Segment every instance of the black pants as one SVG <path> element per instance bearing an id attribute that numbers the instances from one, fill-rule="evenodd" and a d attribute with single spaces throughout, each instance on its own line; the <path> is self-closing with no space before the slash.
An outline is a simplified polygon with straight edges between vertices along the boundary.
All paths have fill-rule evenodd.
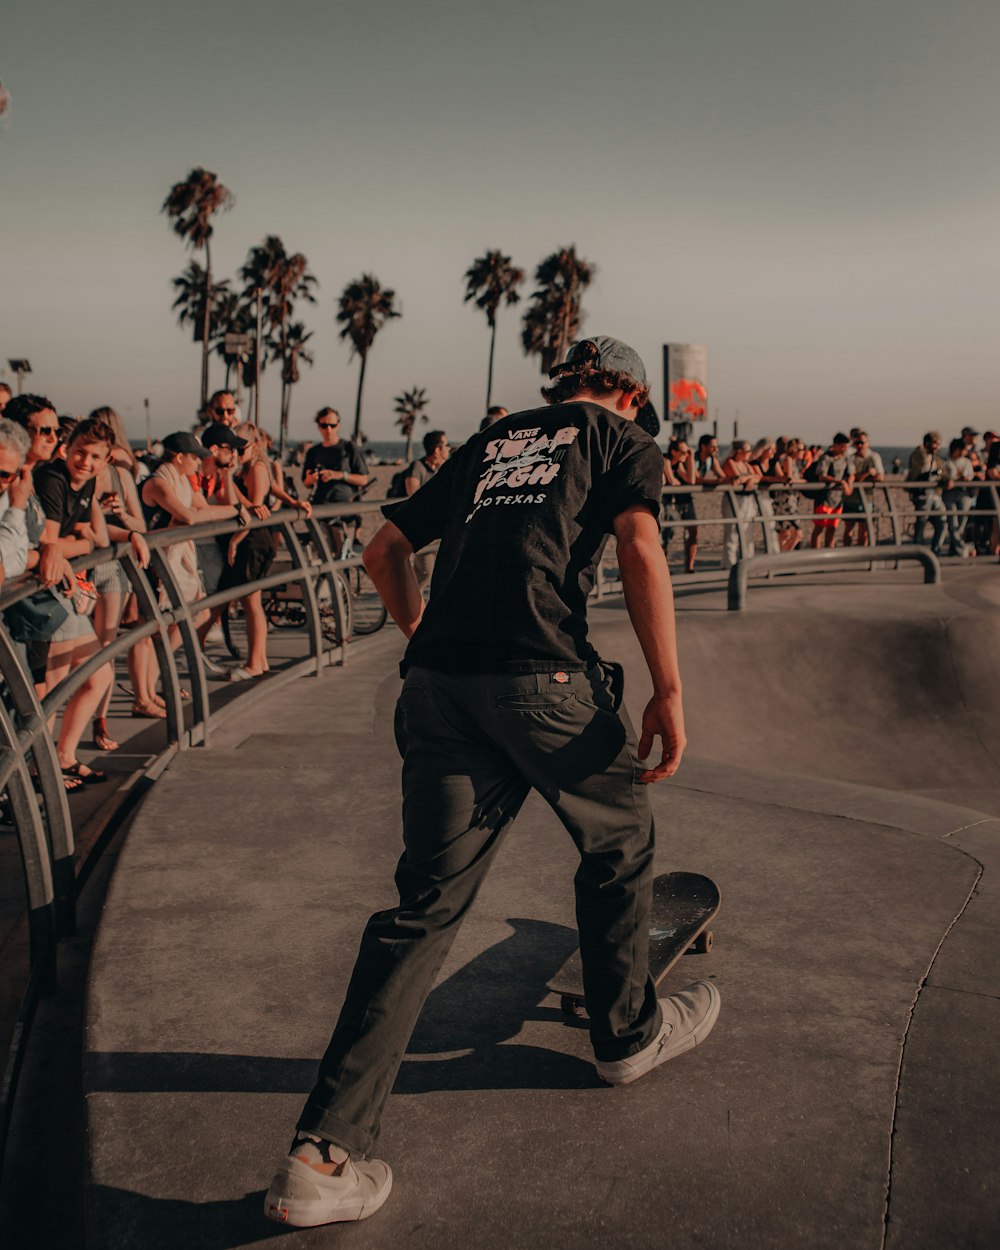
<path id="1" fill-rule="evenodd" d="M 645 788 L 639 781 L 635 734 L 621 705 L 620 668 L 603 664 L 586 673 L 505 676 L 441 674 L 415 668 L 408 673 L 396 709 L 396 737 L 403 759 L 403 852 L 396 874 L 400 905 L 369 919 L 339 1020 L 297 1127 L 366 1155 L 377 1138 L 382 1112 L 415 1023 L 460 923 L 471 906 L 509 824 L 533 786 L 548 801 L 575 842 L 581 860 L 575 879 L 576 906 L 592 1043 L 598 1060 L 625 1059 L 650 1043 L 662 1019 L 648 971 L 648 934 L 655 833 Z"/>

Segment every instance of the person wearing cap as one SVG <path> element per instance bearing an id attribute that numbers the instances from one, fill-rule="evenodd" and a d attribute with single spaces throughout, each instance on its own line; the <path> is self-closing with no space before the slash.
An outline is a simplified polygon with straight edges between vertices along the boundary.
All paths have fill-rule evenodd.
<path id="1" fill-rule="evenodd" d="M 163 439 L 164 455 L 159 467 L 143 484 L 141 494 L 150 528 L 175 528 L 210 521 L 236 518 L 243 526 L 249 523 L 249 513 L 242 503 L 208 503 L 200 492 L 194 489 L 191 479 L 200 473 L 202 464 L 211 457 L 211 452 L 188 431 L 178 431 Z M 189 539 L 171 543 L 163 553 L 182 599 L 190 604 L 205 596 L 194 542 Z M 170 643 L 176 648 L 180 640 L 179 629 L 174 625 L 170 632 Z M 195 617 L 195 625 L 202 625 L 209 615 L 204 612 Z M 207 667 L 214 672 L 219 667 L 209 660 Z M 169 601 L 164 592 L 164 603 Z"/>
<path id="2" fill-rule="evenodd" d="M 982 480 L 984 467 L 984 457 L 980 455 L 976 445 L 976 440 L 979 435 L 978 431 L 972 427 L 966 426 L 961 429 L 961 440 L 963 444 L 963 454 L 971 463 L 976 480 Z"/>
<path id="3" fill-rule="evenodd" d="M 296 1227 L 367 1218 L 383 1204 L 393 1181 L 387 1164 L 368 1157 L 378 1137 L 382 1113 L 412 1029 L 457 930 L 525 797 L 535 787 L 563 822 L 581 857 L 574 888 L 596 1073 L 609 1084 L 627 1084 L 705 1039 L 719 1015 L 719 992 L 706 981 L 659 1001 L 647 967 L 655 831 L 646 786 L 676 773 L 686 744 L 670 579 L 658 534 L 663 462 L 655 441 L 634 422 L 648 394 L 644 364 L 630 346 L 599 335 L 575 344 L 542 393 L 550 406 L 512 414 L 473 436 L 415 493 L 397 505 L 365 550 L 364 564 L 407 641 L 395 725 L 403 762 L 403 849 L 396 876 L 400 905 L 372 916 L 367 925 L 345 1003 L 289 1149 L 264 1200 L 267 1217 Z M 637 738 L 623 707 L 623 669 L 600 659 L 587 636 L 587 604 L 601 552 L 609 535 L 615 536 L 625 600 L 653 685 Z M 440 539 L 429 603 L 419 593 L 410 557 Z M 642 767 L 657 738 L 661 745 L 654 762 Z"/>

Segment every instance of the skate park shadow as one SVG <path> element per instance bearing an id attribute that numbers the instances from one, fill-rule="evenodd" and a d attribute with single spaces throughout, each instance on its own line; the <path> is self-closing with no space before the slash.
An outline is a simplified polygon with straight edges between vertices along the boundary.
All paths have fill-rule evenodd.
<path id="1" fill-rule="evenodd" d="M 577 946 L 576 929 L 539 920 L 511 918 L 507 922 L 514 932 L 467 963 L 432 991 L 416 1027 L 394 1087 L 395 1094 L 417 1094 L 443 1090 L 542 1089 L 586 1088 L 597 1084 L 593 1064 L 552 1049 L 512 1042 L 527 1020 L 565 1021 L 558 1008 L 540 1008 L 548 981 Z"/>
<path id="2" fill-rule="evenodd" d="M 544 1088 L 584 1088 L 596 1084 L 593 1065 L 544 1047 L 510 1043 L 528 1020 L 564 1020 L 558 1008 L 541 1008 L 547 982 L 577 946 L 575 929 L 534 919 L 511 919 L 512 934 L 466 963 L 431 992 L 415 1030 L 393 1092 L 411 1095 L 441 1090 Z M 315 1079 L 317 1060 L 198 1052 L 91 1052 L 85 1060 L 85 1088 L 94 1093 L 192 1092 L 197 1093 L 308 1093 Z"/>
<path id="3" fill-rule="evenodd" d="M 122 1245 L 142 1245 L 143 1250 L 174 1250 L 179 1246 L 193 1246 L 201 1250 L 231 1250 L 299 1232 L 267 1221 L 263 1215 L 264 1189 L 247 1193 L 237 1199 L 201 1202 L 153 1197 L 113 1186 L 93 1185 L 90 1189 L 89 1233 L 87 1243 L 90 1250 L 113 1250 Z M 141 1239 L 121 1241 L 122 1230 L 141 1230 Z M 113 1241 L 106 1238 L 107 1230 L 113 1230 Z"/>

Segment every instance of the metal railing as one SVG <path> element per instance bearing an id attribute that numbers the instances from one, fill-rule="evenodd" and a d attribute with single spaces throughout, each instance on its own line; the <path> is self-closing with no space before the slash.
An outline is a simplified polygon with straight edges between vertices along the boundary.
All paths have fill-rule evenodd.
<path id="1" fill-rule="evenodd" d="M 345 662 L 351 627 L 351 603 L 344 572 L 360 564 L 360 556 L 339 556 L 330 524 L 342 518 L 378 513 L 382 501 L 319 506 L 308 521 L 286 509 L 250 524 L 280 536 L 291 564 L 256 580 L 186 603 L 166 553 L 175 542 L 203 542 L 241 531 L 235 520 L 174 528 L 146 534 L 151 557 L 148 571 L 141 568 L 129 543 L 119 544 L 71 561 L 74 571 L 92 570 L 110 561 L 120 561 L 137 602 L 141 623 L 120 632 L 39 699 L 20 648 L 0 622 L 0 792 L 9 803 L 23 867 L 29 966 L 19 1014 L 9 1045 L 0 1091 L 0 1169 L 18 1074 L 37 997 L 57 988 L 58 942 L 75 934 L 77 894 L 106 838 L 101 838 L 87 855 L 78 853 L 71 811 L 51 724 L 91 675 L 126 654 L 140 639 L 151 638 L 158 661 L 166 709 L 163 740 L 142 769 L 145 786 L 133 786 L 122 795 L 111 818 L 117 827 L 178 751 L 206 744 L 215 728 L 279 685 Z M 245 683 L 231 699 L 213 707 L 195 621 L 202 612 L 243 598 L 252 593 L 297 585 L 305 617 L 306 653 L 269 675 L 266 684 Z M 29 575 L 7 584 L 0 593 L 0 613 L 39 590 L 37 580 Z M 170 631 L 177 630 L 191 698 L 185 703 Z"/>
<path id="2" fill-rule="evenodd" d="M 790 526 L 801 531 L 804 544 L 810 527 L 829 518 L 812 512 L 811 499 L 826 494 L 826 484 L 797 483 L 788 485 L 768 483 L 746 491 L 731 485 L 663 487 L 664 516 L 660 523 L 667 536 L 704 528 L 713 536 L 722 528 L 722 549 L 716 567 L 726 569 L 753 554 L 759 542 L 767 554 L 781 554 L 781 532 Z M 1000 483 L 995 480 L 963 484 L 960 489 L 967 499 L 974 496 L 975 507 L 961 508 L 947 506 L 954 501 L 930 483 L 895 480 L 881 483 L 855 485 L 853 495 L 861 509 L 842 512 L 837 519 L 840 532 L 846 523 L 863 533 L 868 547 L 904 545 L 912 528 L 921 536 L 929 527 L 934 545 L 949 542 L 952 532 L 968 532 L 971 522 L 986 518 L 994 528 L 1000 523 Z M 686 518 L 670 514 L 678 497 L 691 499 L 696 515 Z M 704 504 L 714 502 L 711 515 L 702 515 Z"/>

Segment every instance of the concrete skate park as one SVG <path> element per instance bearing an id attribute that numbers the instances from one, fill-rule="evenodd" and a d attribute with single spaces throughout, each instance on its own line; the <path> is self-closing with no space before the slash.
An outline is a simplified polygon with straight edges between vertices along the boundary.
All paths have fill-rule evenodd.
<path id="1" fill-rule="evenodd" d="M 658 833 L 657 872 L 688 869 L 713 876 L 724 896 L 711 953 L 682 959 L 666 980 L 666 991 L 711 976 L 722 993 L 720 1022 L 705 1045 L 624 1089 L 596 1080 L 585 1027 L 564 1017 L 545 983 L 574 947 L 572 843 L 536 795 L 518 818 L 426 1006 L 388 1105 L 379 1152 L 396 1174 L 390 1202 L 367 1223 L 295 1232 L 296 1244 L 457 1248 L 658 1247 L 963 1248 L 998 1244 L 1000 1196 L 997 1184 L 1000 885 L 1000 571 L 982 560 L 950 566 L 941 585 L 923 585 L 916 567 L 868 576 L 805 577 L 754 588 L 742 613 L 727 612 L 724 589 L 693 586 L 678 597 L 679 630 L 690 746 L 678 776 L 652 790 Z M 330 1033 L 366 916 L 393 903 L 392 872 L 399 850 L 399 768 L 391 731 L 401 637 L 391 626 L 351 652 L 347 666 L 289 684 L 230 722 L 207 749 L 183 751 L 147 797 L 129 832 L 109 888 L 90 970 L 84 1072 L 89 1140 L 89 1240 L 99 1248 L 225 1248 L 276 1243 L 289 1234 L 263 1220 L 262 1197 Z M 626 702 L 635 721 L 649 692 L 644 667 L 620 600 L 595 606 L 592 633 L 601 653 L 626 665 Z"/>

